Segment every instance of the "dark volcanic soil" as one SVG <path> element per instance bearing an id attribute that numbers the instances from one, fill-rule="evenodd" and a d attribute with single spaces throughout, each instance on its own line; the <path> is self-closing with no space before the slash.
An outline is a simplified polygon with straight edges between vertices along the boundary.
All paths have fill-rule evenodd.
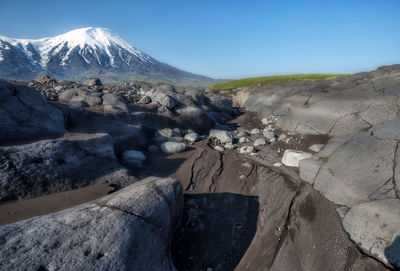
<path id="1" fill-rule="evenodd" d="M 91 201 L 104 196 L 114 191 L 114 188 L 109 186 L 108 184 L 95 184 L 82 188 L 39 197 L 32 199 L 13 202 L 0 205 L 0 225 L 2 225 L 49 213 L 55 212 L 77 205 Z"/>

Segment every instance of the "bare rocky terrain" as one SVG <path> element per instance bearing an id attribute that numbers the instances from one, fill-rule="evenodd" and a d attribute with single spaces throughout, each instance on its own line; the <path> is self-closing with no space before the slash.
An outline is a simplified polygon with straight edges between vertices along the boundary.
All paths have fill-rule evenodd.
<path id="1" fill-rule="evenodd" d="M 102 86 L 100 80 L 88 80 L 84 85 L 43 76 L 33 81 L 0 81 L 0 226 L 0 270 L 312 270 L 394 270 L 400 268 L 400 208 L 398 170 L 400 66 L 394 65 L 373 71 L 325 81 L 310 81 L 232 90 L 224 93 L 209 93 L 201 90 L 140 82 L 118 85 Z"/>

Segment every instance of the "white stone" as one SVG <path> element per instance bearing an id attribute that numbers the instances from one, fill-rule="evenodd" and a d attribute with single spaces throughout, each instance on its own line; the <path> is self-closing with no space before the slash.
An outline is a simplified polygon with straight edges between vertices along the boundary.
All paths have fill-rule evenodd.
<path id="1" fill-rule="evenodd" d="M 242 137 L 239 139 L 239 143 L 246 143 L 251 141 L 249 139 L 245 137 Z"/>
<path id="2" fill-rule="evenodd" d="M 181 136 L 181 132 L 180 132 L 179 128 L 173 128 L 175 129 L 167 128 L 163 128 L 165 129 L 160 129 L 158 132 L 159 135 L 167 138 L 179 136 Z"/>
<path id="3" fill-rule="evenodd" d="M 278 141 L 279 141 L 283 140 L 287 138 L 287 135 L 283 133 L 280 135 L 279 134 Z"/>
<path id="4" fill-rule="evenodd" d="M 253 135 L 261 133 L 260 132 L 260 130 L 256 128 L 255 128 L 251 130 L 250 133 L 251 134 Z"/>
<path id="5" fill-rule="evenodd" d="M 266 144 L 266 140 L 263 138 L 258 138 L 260 139 L 256 139 L 253 145 L 256 147 L 259 146 L 264 146 Z"/>
<path id="6" fill-rule="evenodd" d="M 298 167 L 300 161 L 307 158 L 309 158 L 313 155 L 311 153 L 307 153 L 302 151 L 287 149 L 285 151 L 281 161 L 285 166 Z"/>
<path id="7" fill-rule="evenodd" d="M 284 165 L 280 162 L 277 162 L 273 164 L 273 166 L 278 167 L 280 167 Z"/>
<path id="8" fill-rule="evenodd" d="M 275 137 L 275 133 L 274 132 L 267 129 L 264 129 L 263 132 L 264 137 L 270 140 L 270 139 Z"/>
<path id="9" fill-rule="evenodd" d="M 184 143 L 169 141 L 168 142 L 164 142 L 161 146 L 162 151 L 168 154 L 178 153 L 183 151 L 186 149 L 186 145 Z"/>
<path id="10" fill-rule="evenodd" d="M 238 132 L 236 136 L 240 138 L 241 137 L 249 136 L 248 135 L 248 133 L 244 131 L 240 131 L 242 132 Z"/>
<path id="11" fill-rule="evenodd" d="M 214 129 L 210 131 L 210 137 L 212 137 L 216 138 L 222 143 L 233 143 L 233 137 L 231 133 L 227 131 L 223 130 L 216 130 Z"/>
<path id="12" fill-rule="evenodd" d="M 270 120 L 268 118 L 264 118 L 261 120 L 264 125 L 266 125 L 270 123 Z"/>
<path id="13" fill-rule="evenodd" d="M 213 149 L 219 151 L 219 152 L 223 152 L 224 150 L 224 148 L 220 146 L 217 145 L 213 147 Z"/>
<path id="14" fill-rule="evenodd" d="M 252 146 L 244 146 L 240 148 L 239 152 L 242 153 L 253 153 L 254 151 L 254 147 Z"/>
<path id="15" fill-rule="evenodd" d="M 198 134 L 193 132 L 194 133 L 189 133 L 184 136 L 184 140 L 189 141 L 187 142 L 193 143 L 197 141 L 198 141 L 199 137 L 199 135 Z"/>
<path id="16" fill-rule="evenodd" d="M 320 152 L 325 145 L 323 144 L 315 144 L 311 146 L 308 148 L 308 149 L 314 152 Z"/>
<path id="17" fill-rule="evenodd" d="M 226 143 L 228 144 L 225 144 L 224 148 L 227 149 L 233 149 L 234 147 L 235 146 L 231 143 Z"/>
<path id="18" fill-rule="evenodd" d="M 53 88 L 55 89 L 53 90 L 60 91 L 64 89 L 64 87 L 62 86 L 57 86 Z"/>

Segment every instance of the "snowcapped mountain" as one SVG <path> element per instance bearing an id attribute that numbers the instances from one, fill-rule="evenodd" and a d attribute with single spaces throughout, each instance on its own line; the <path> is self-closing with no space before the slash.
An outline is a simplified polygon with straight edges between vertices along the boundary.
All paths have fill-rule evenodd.
<path id="1" fill-rule="evenodd" d="M 92 76 L 108 73 L 117 74 L 128 74 L 145 76 L 156 79 L 166 79 L 179 82 L 186 79 L 205 80 L 211 80 L 210 78 L 186 72 L 160 62 L 138 50 L 106 28 L 99 28 L 89 27 L 74 30 L 58 36 L 34 40 L 30 39 L 16 39 L 0 36 L 0 78 L 19 79 L 31 79 L 38 75 L 45 73 L 57 78 L 68 79 L 85 74 Z"/>

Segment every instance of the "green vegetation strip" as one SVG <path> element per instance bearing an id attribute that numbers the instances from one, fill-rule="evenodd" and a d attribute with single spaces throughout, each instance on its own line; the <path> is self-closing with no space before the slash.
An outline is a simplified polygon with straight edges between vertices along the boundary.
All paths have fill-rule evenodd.
<path id="1" fill-rule="evenodd" d="M 327 80 L 348 75 L 349 74 L 295 74 L 291 75 L 282 75 L 261 77 L 247 78 L 220 83 L 212 85 L 209 88 L 216 91 L 234 89 L 242 87 L 252 87 L 260 85 L 267 85 L 280 83 L 293 82 L 297 82 L 309 80 Z"/>

